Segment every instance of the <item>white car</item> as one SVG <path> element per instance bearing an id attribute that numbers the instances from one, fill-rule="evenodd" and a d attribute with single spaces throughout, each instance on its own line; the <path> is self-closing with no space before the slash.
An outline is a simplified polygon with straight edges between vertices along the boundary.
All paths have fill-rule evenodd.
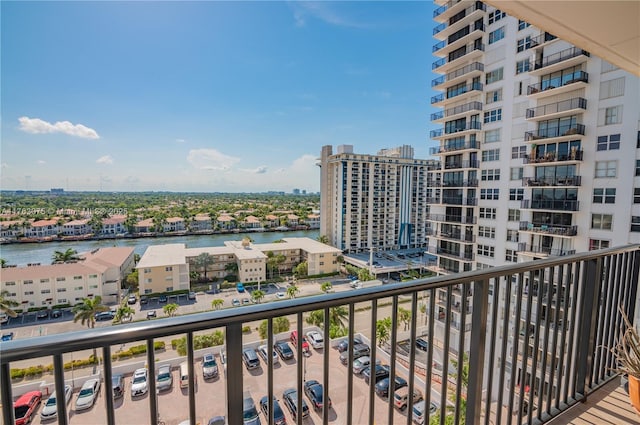
<path id="1" fill-rule="evenodd" d="M 324 342 L 322 334 L 318 331 L 310 331 L 305 334 L 309 343 L 313 348 L 318 349 L 322 349 L 324 345 Z"/>
<path id="2" fill-rule="evenodd" d="M 143 395 L 147 393 L 148 389 L 148 372 L 146 368 L 140 368 L 135 370 L 132 378 L 131 391 L 131 396 L 134 397 Z"/>
<path id="3" fill-rule="evenodd" d="M 371 358 L 368 356 L 364 356 L 358 358 L 354 360 L 353 365 L 353 373 L 355 374 L 359 374 L 366 368 L 370 366 Z M 380 360 L 376 360 L 376 364 L 380 364 Z"/>
<path id="4" fill-rule="evenodd" d="M 259 354 L 265 362 L 266 363 L 268 364 L 268 356 L 267 345 L 262 345 L 258 347 L 258 352 Z M 276 351 L 274 349 L 272 354 L 273 358 L 273 364 L 279 364 L 279 357 Z"/>
<path id="5" fill-rule="evenodd" d="M 285 292 L 281 291 L 277 291 L 275 295 L 277 299 L 284 299 L 286 295 Z"/>
<path id="6" fill-rule="evenodd" d="M 94 404 L 97 399 L 101 384 L 99 379 L 93 378 L 86 381 L 83 385 L 79 393 L 75 402 L 75 410 L 77 411 L 91 408 Z"/>
<path id="7" fill-rule="evenodd" d="M 53 419 L 57 417 L 57 401 L 56 392 L 54 391 L 49 397 L 46 402 L 40 414 L 42 421 Z M 69 385 L 65 385 L 64 390 L 64 396 L 65 404 L 68 404 L 70 402 L 72 394 L 72 387 Z"/>

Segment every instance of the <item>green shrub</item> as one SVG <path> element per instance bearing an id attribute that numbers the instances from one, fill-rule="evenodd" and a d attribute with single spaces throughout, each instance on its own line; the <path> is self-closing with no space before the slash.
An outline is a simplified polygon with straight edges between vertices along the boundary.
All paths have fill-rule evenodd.
<path id="1" fill-rule="evenodd" d="M 130 351 L 132 355 L 136 355 L 145 354 L 147 351 L 146 345 L 142 344 L 140 345 L 134 346 L 128 349 L 130 350 L 127 351 Z"/>
<path id="2" fill-rule="evenodd" d="M 165 350 L 165 342 L 163 341 L 155 341 L 154 344 L 154 351 L 163 350 Z"/>
<path id="3" fill-rule="evenodd" d="M 180 339 L 172 339 L 171 341 L 171 345 L 172 349 L 176 349 L 180 341 Z"/>
<path id="4" fill-rule="evenodd" d="M 251 331 L 251 327 L 248 325 L 242 327 L 242 333 L 250 333 Z"/>
<path id="5" fill-rule="evenodd" d="M 25 369 L 25 376 L 27 377 L 31 377 L 35 376 L 40 375 L 43 373 L 43 367 L 40 365 L 36 366 L 31 366 Z"/>
<path id="6" fill-rule="evenodd" d="M 18 369 L 11 369 L 10 371 L 11 379 L 23 379 L 25 375 L 25 369 L 20 368 Z"/>

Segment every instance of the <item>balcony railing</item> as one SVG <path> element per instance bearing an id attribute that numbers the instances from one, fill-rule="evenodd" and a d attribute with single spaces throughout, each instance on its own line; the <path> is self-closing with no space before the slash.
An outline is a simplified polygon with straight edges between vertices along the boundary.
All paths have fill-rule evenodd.
<path id="1" fill-rule="evenodd" d="M 541 254 L 546 256 L 559 257 L 571 255 L 575 254 L 577 252 L 574 250 L 564 249 L 560 249 L 548 247 L 534 246 L 529 244 L 523 243 L 518 244 L 518 252 L 525 252 L 535 254 Z"/>
<path id="2" fill-rule="evenodd" d="M 537 186 L 581 186 L 581 176 L 568 176 L 566 177 L 544 178 L 535 178 L 527 177 L 523 178 L 523 186 L 530 186 L 528 187 Z"/>
<path id="3" fill-rule="evenodd" d="M 471 130 L 481 130 L 482 124 L 478 121 L 468 121 L 456 126 L 445 126 L 445 134 L 452 134 L 464 131 Z"/>
<path id="4" fill-rule="evenodd" d="M 444 146 L 440 146 L 435 153 L 444 153 L 470 149 L 480 149 L 480 142 L 469 142 L 460 144 L 456 143 L 446 144 Z M 442 129 L 439 130 L 442 131 Z"/>
<path id="5" fill-rule="evenodd" d="M 465 243 L 475 243 L 475 236 L 470 232 L 466 233 L 459 231 L 445 231 L 443 230 L 439 232 L 433 232 L 433 236 L 441 238 L 459 241 Z"/>
<path id="6" fill-rule="evenodd" d="M 552 200 L 548 199 L 538 200 L 527 200 L 521 200 L 521 208 L 524 209 L 556 210 L 571 211 L 579 211 L 579 201 L 573 200 Z"/>
<path id="7" fill-rule="evenodd" d="M 547 234 L 561 236 L 577 236 L 577 226 L 562 226 L 534 223 L 524 221 L 519 223 L 519 230 L 529 232 Z"/>
<path id="8" fill-rule="evenodd" d="M 575 161 L 583 161 L 583 150 L 572 149 L 572 151 L 568 153 L 564 153 L 560 154 L 556 152 L 548 152 L 539 156 L 533 157 L 529 155 L 525 155 L 523 159 L 523 164 L 534 164 L 554 162 Z"/>
<path id="9" fill-rule="evenodd" d="M 527 94 L 530 95 L 538 93 L 538 92 L 553 89 L 575 83 L 580 82 L 588 83 L 588 73 L 583 71 L 578 71 L 573 73 L 567 74 L 562 76 L 549 79 L 545 79 L 543 82 L 528 86 Z"/>
<path id="10" fill-rule="evenodd" d="M 474 261 L 475 256 L 473 252 L 468 252 L 460 251 L 439 247 L 430 246 L 428 250 L 429 254 L 434 254 L 446 256 L 446 257 L 464 261 Z"/>
<path id="11" fill-rule="evenodd" d="M 452 275 L 359 289 L 149 321 L 2 342 L 1 371 L 2 414 L 5 425 L 14 423 L 12 400 L 26 389 L 11 381 L 11 369 L 19 362 L 40 362 L 45 357 L 52 359 L 52 374 L 39 377 L 38 388 L 64 393 L 65 384 L 72 381 L 65 376 L 63 356 L 81 350 L 96 350 L 101 363 L 94 365 L 103 381 L 98 401 L 89 412 L 68 416 L 70 407 L 65 403 L 57 403 L 58 424 L 87 423 L 90 414 L 109 425 L 118 423 L 157 424 L 159 407 L 172 415 L 171 424 L 188 417 L 191 425 L 218 414 L 212 410 L 213 399 L 226 401 L 227 424 L 243 424 L 243 393 L 251 374 L 242 372 L 243 328 L 247 323 L 266 321 L 267 361 L 260 366 L 264 375 L 251 389 L 253 397 L 275 396 L 277 387 L 294 388 L 299 395 L 293 405 L 301 412 L 303 384 L 308 371 L 305 363 L 316 361 L 313 372 L 323 386 L 323 399 L 333 398 L 333 406 L 313 412 L 313 420 L 327 425 L 330 420 L 347 424 L 383 422 L 409 424 L 412 418 L 397 413 L 391 396 L 386 401 L 375 396 L 373 383 L 365 385 L 351 373 L 329 374 L 330 366 L 338 361 L 337 352 L 329 348 L 339 341 L 329 339 L 329 325 L 321 330 L 327 348 L 304 360 L 301 343 L 295 348 L 296 358 L 286 373 L 272 365 L 273 342 L 281 337 L 273 334 L 274 319 L 289 316 L 296 321 L 294 328 L 301 336 L 306 315 L 317 310 L 325 323 L 330 323 L 332 309 L 342 306 L 349 316 L 343 325 L 350 348 L 354 345 L 354 334 L 362 329 L 363 339 L 371 346 L 371 363 L 388 362 L 392 394 L 396 375 L 407 378 L 409 393 L 420 390 L 428 407 L 432 401 L 441 413 L 452 416 L 453 422 L 477 425 L 489 423 L 537 423 L 562 414 L 616 376 L 616 357 L 605 347 L 612 347 L 619 339 L 623 321 L 617 309 L 621 308 L 633 321 L 640 265 L 640 246 L 633 245 Z M 156 395 L 154 341 L 186 334 L 186 357 L 189 384 L 184 396 L 188 407 L 160 406 Z M 112 348 L 136 341 L 145 341 L 147 349 L 144 360 L 149 370 L 149 397 L 115 406 L 112 384 L 114 369 Z M 193 343 L 196 332 L 223 329 L 226 354 L 226 377 L 220 377 L 221 392 L 196 400 L 196 370 Z M 460 289 L 473 295 L 460 298 L 459 311 L 471 311 L 471 316 L 461 315 L 458 329 L 469 329 L 468 333 L 451 330 L 453 292 Z M 561 284 L 562 289 L 555 298 L 555 311 L 563 311 L 564 322 L 559 326 L 558 315 L 542 314 L 543 303 L 533 301 L 539 297 L 553 300 L 553 291 Z M 400 305 L 411 312 L 407 332 L 401 330 Z M 535 344 L 532 350 L 559 354 L 528 357 L 526 340 Z M 389 334 L 377 333 L 379 319 L 390 318 Z M 535 280 L 542 282 L 536 295 L 524 289 Z M 418 335 L 427 342 L 426 351 L 416 348 Z M 354 363 L 353 350 L 347 350 L 347 365 Z M 521 340 L 519 323 L 529 323 Z M 198 394 L 206 393 L 205 383 L 199 382 Z M 413 412 L 413 399 L 409 397 L 407 412 Z M 264 421 L 273 425 L 274 417 L 268 414 Z M 436 306 L 444 291 L 444 307 Z M 303 424 L 302 414 L 291 423 Z M 428 304 L 424 315 L 418 304 Z M 367 306 L 365 315 L 356 312 Z M 541 379 L 524 380 L 527 375 Z M 426 408 L 426 424 L 431 414 Z"/>
<path id="12" fill-rule="evenodd" d="M 446 214 L 427 214 L 426 217 L 427 220 L 442 222 L 446 222 L 466 224 L 476 224 L 478 218 L 471 216 L 448 215 Z"/>
<path id="13" fill-rule="evenodd" d="M 532 48 L 548 42 L 556 39 L 557 37 L 547 32 L 543 32 L 545 33 L 542 33 L 537 36 L 531 38 L 529 44 L 530 48 Z"/>
<path id="14" fill-rule="evenodd" d="M 558 113 L 568 111 L 579 109 L 585 110 L 587 107 L 587 100 L 583 98 L 574 98 L 559 102 L 542 106 L 527 109 L 526 114 L 526 119 L 539 117 Z"/>
<path id="15" fill-rule="evenodd" d="M 545 129 L 541 129 L 533 131 L 529 131 L 525 132 L 525 141 L 532 141 L 542 139 L 553 138 L 574 135 L 585 135 L 585 126 L 582 124 L 568 124 L 566 125 L 561 125 L 557 127 L 553 127 Z"/>
<path id="16" fill-rule="evenodd" d="M 446 23 L 442 23 L 434 27 L 432 35 L 434 36 L 441 32 L 443 30 L 447 28 L 447 24 Z"/>
<path id="17" fill-rule="evenodd" d="M 548 56 L 539 61 L 535 61 L 534 69 L 540 69 L 572 58 L 583 55 L 590 58 L 590 53 L 582 49 L 575 47 L 570 48 Z"/>
<path id="18" fill-rule="evenodd" d="M 479 168 L 480 162 L 477 160 L 465 160 L 463 161 L 445 161 L 444 164 L 444 168 L 447 169 L 471 168 Z"/>

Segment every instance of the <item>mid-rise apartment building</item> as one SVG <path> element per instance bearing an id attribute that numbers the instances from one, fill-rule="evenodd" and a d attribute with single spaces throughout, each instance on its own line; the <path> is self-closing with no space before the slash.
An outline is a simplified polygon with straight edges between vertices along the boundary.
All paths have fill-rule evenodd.
<path id="1" fill-rule="evenodd" d="M 478 1 L 436 1 L 433 54 L 438 58 L 432 65 L 437 76 L 431 86 L 442 93 L 431 98 L 431 104 L 441 109 L 431 115 L 431 121 L 439 126 L 429 134 L 437 144 L 432 153 L 440 159 L 440 168 L 432 183 L 430 223 L 431 233 L 429 252 L 438 258 L 433 270 L 442 273 L 453 273 L 631 243 L 640 243 L 640 110 L 638 78 L 569 43 Z M 528 335 L 538 311 L 560 323 L 568 320 L 564 313 L 564 305 L 555 304 L 555 299 L 564 297 L 563 278 L 537 275 L 532 283 L 527 281 L 525 291 L 546 295 L 534 302 L 528 322 L 513 323 Z M 463 317 L 469 324 L 468 293 L 461 290 L 451 293 L 439 292 L 437 299 L 440 322 L 459 332 Z M 517 371 L 518 385 L 537 385 L 544 376 L 521 376 Z M 562 348 L 558 349 L 550 358 L 562 356 Z M 534 351 L 532 338 L 529 342 L 529 353 Z M 449 306 L 450 318 L 444 318 Z M 546 303 L 538 310 L 537 302 Z"/>
<path id="2" fill-rule="evenodd" d="M 320 160 L 321 174 L 320 233 L 327 236 L 332 245 L 346 252 L 359 252 L 374 249 L 427 248 L 428 221 L 427 185 L 429 172 L 436 167 L 437 161 L 414 158 L 413 147 L 406 145 L 391 149 L 383 149 L 375 155 L 354 153 L 352 145 L 340 145 L 334 155 L 332 146 L 323 146 Z"/>

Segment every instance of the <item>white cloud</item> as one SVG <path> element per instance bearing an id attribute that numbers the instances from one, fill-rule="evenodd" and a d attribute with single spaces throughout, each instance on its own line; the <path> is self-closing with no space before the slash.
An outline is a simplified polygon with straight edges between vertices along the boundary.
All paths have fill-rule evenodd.
<path id="1" fill-rule="evenodd" d="M 37 164 L 42 165 L 46 164 L 46 161 L 42 160 L 38 160 L 37 163 Z"/>
<path id="2" fill-rule="evenodd" d="M 336 5 L 325 2 L 292 2 L 295 25 L 298 27 L 304 27 L 307 22 L 307 17 L 315 18 L 331 25 L 354 28 L 370 28 L 371 25 L 351 19 L 344 13 L 338 13 Z"/>
<path id="3" fill-rule="evenodd" d="M 234 165 L 240 161 L 240 158 L 233 157 L 222 153 L 215 149 L 209 149 L 203 148 L 201 149 L 194 149 L 190 150 L 187 157 L 187 161 L 195 168 L 205 170 L 230 170 Z"/>
<path id="4" fill-rule="evenodd" d="M 96 160 L 96 163 L 101 164 L 106 164 L 110 165 L 114 162 L 112 157 L 110 156 L 112 155 L 104 155 Z"/>
<path id="5" fill-rule="evenodd" d="M 95 130 L 80 124 L 73 124 L 68 121 L 59 121 L 52 124 L 38 118 L 30 118 L 25 116 L 19 118 L 20 126 L 20 130 L 28 133 L 35 134 L 61 133 L 82 138 L 91 139 L 99 139 L 99 136 Z"/>
<path id="6" fill-rule="evenodd" d="M 186 140 L 185 139 L 181 139 L 179 138 L 175 140 L 177 144 L 178 143 L 186 143 Z"/>
<path id="7" fill-rule="evenodd" d="M 242 169 L 239 171 L 247 172 L 245 173 L 261 174 L 265 174 L 268 170 L 267 166 L 258 166 L 257 168 L 253 169 Z"/>

